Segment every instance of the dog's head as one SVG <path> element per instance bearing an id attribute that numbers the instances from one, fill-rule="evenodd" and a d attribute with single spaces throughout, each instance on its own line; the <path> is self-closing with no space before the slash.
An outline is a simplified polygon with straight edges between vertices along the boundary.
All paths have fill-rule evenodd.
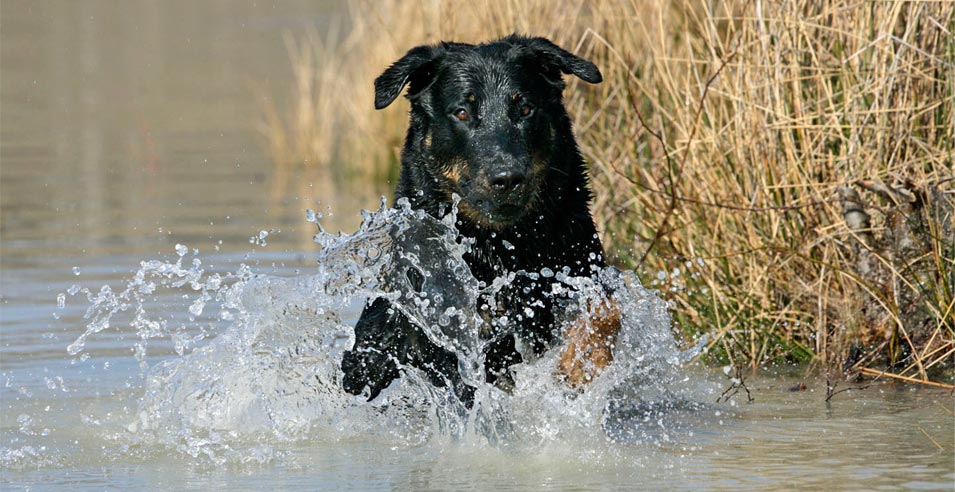
<path id="1" fill-rule="evenodd" d="M 410 148 L 417 164 L 449 201 L 453 192 L 461 196 L 460 211 L 476 223 L 492 229 L 504 228 L 522 219 L 533 207 L 548 173 L 567 171 L 550 169 L 555 151 L 569 147 L 558 143 L 561 138 L 571 138 L 568 123 L 566 135 L 559 130 L 567 119 L 561 96 L 563 87 L 562 74 L 571 74 L 591 83 L 599 83 L 603 78 L 595 65 L 568 52 L 546 39 L 513 35 L 496 41 L 479 45 L 444 43 L 413 48 L 375 80 L 375 105 L 378 110 L 392 103 L 407 84 L 412 108 L 412 119 L 406 151 Z"/>

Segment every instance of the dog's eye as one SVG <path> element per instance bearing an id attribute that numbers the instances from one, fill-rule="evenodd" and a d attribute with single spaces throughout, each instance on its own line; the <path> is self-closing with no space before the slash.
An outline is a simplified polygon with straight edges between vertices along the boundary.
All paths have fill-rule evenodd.
<path id="1" fill-rule="evenodd" d="M 528 103 L 525 104 L 521 106 L 520 113 L 522 118 L 526 118 L 532 115 L 534 111 L 534 107 Z"/>
<path id="2" fill-rule="evenodd" d="M 459 109 L 454 110 L 452 114 L 456 118 L 460 121 L 468 121 L 470 118 L 470 114 L 466 109 L 462 108 L 457 108 Z"/>

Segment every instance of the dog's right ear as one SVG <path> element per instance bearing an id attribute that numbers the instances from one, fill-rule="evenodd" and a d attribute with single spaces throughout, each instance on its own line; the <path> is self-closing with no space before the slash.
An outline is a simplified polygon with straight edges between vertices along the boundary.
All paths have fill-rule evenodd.
<path id="1" fill-rule="evenodd" d="M 602 82 L 602 75 L 594 63 L 579 57 L 563 49 L 544 37 L 526 38 L 513 34 L 509 39 L 515 42 L 522 44 L 532 49 L 545 60 L 545 65 L 553 65 L 556 75 L 555 80 L 560 78 L 559 72 L 574 75 L 587 82 L 594 84 Z"/>
<path id="2" fill-rule="evenodd" d="M 433 82 L 438 63 L 446 51 L 446 44 L 442 43 L 436 46 L 425 45 L 412 48 L 401 58 L 395 62 L 375 80 L 375 109 L 382 109 L 391 104 L 400 94 L 404 86 L 410 82 L 409 97 L 425 89 Z"/>

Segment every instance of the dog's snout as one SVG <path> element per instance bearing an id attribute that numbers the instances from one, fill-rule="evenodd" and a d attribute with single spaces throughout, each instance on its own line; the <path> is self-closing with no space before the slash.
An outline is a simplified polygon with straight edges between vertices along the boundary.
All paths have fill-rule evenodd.
<path id="1" fill-rule="evenodd" d="M 499 172 L 491 176 L 490 180 L 490 185 L 495 189 L 501 191 L 507 191 L 518 187 L 525 181 L 526 175 L 523 171 L 515 170 L 505 171 Z"/>

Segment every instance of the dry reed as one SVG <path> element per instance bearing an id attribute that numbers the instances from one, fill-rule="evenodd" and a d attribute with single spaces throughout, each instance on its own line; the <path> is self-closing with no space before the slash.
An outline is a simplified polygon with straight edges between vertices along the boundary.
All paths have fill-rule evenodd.
<path id="1" fill-rule="evenodd" d="M 372 110 L 372 79 L 411 46 L 443 39 L 476 42 L 515 32 L 545 36 L 597 63 L 606 82 L 593 87 L 572 80 L 565 96 L 581 146 L 591 167 L 596 194 L 595 211 L 608 248 L 618 263 L 638 270 L 670 300 L 676 322 L 687 336 L 710 333 L 710 359 L 756 365 L 781 360 L 813 361 L 837 370 L 880 363 L 909 378 L 950 377 L 955 343 L 955 221 L 952 211 L 955 80 L 955 3 L 934 1 L 734 0 L 723 2 L 448 0 L 417 2 L 352 0 L 341 37 L 311 35 L 289 43 L 299 100 L 288 123 L 271 111 L 265 131 L 278 164 L 301 163 L 319 167 L 346 162 L 354 174 L 381 178 L 393 172 L 405 126 L 404 103 L 379 113 Z"/>

